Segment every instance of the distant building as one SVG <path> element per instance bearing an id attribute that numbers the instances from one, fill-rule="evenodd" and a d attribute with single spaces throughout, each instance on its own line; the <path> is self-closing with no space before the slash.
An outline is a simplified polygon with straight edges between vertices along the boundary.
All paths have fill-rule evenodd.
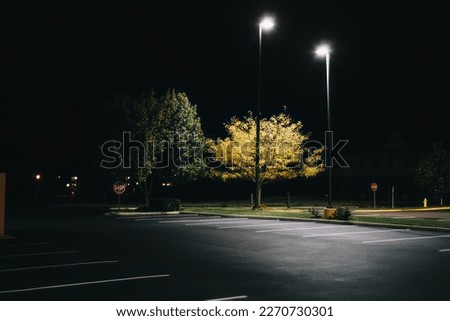
<path id="1" fill-rule="evenodd" d="M 416 204 L 424 194 L 417 188 L 414 179 L 416 166 L 419 160 L 423 155 L 423 151 L 414 149 L 401 137 L 399 133 L 395 133 L 382 145 L 369 144 L 364 146 L 352 146 L 350 141 L 348 150 L 343 155 L 345 159 L 350 166 L 349 168 L 333 168 L 333 191 L 335 196 L 344 198 L 366 200 L 371 200 L 373 196 L 370 187 L 371 183 L 375 183 L 378 185 L 377 198 L 380 202 L 391 202 L 392 186 L 395 191 L 395 200 L 397 204 L 406 203 Z"/>

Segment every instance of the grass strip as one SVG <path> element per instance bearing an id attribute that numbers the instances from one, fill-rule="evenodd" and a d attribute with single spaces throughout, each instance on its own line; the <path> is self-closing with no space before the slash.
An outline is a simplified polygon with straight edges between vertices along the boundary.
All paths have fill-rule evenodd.
<path id="1" fill-rule="evenodd" d="M 248 206 L 229 206 L 225 207 L 221 206 L 189 206 L 184 208 L 182 212 L 191 212 L 201 214 L 216 214 L 225 216 L 229 215 L 236 216 L 243 216 L 267 218 L 281 218 L 320 219 L 320 218 L 315 217 L 306 209 L 291 208 L 291 209 L 284 208 L 268 207 L 261 210 L 253 210 Z M 351 216 L 348 221 L 354 223 L 370 223 L 419 227 L 444 228 L 450 229 L 450 220 L 440 220 L 428 218 L 397 218 L 378 216 Z"/>

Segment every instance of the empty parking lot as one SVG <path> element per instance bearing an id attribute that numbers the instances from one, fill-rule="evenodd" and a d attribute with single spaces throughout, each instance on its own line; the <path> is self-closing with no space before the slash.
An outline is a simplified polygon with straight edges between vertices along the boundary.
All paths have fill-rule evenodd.
<path id="1" fill-rule="evenodd" d="M 367 227 L 309 222 L 301 222 L 191 215 L 155 216 L 109 216 L 101 211 L 92 209 L 61 209 L 11 213 L 8 217 L 7 233 L 15 238 L 0 240 L 0 300 L 38 299 L 63 300 L 200 300 L 223 299 L 274 300 L 449 300 L 450 296 L 448 269 L 450 265 L 450 233 Z"/>

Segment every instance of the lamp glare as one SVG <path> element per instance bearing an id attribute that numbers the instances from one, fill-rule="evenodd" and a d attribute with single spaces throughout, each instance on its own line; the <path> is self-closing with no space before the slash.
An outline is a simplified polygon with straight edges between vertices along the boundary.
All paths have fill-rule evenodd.
<path id="1" fill-rule="evenodd" d="M 260 25 L 263 30 L 268 30 L 272 29 L 275 25 L 274 19 L 271 17 L 266 17 L 261 20 Z"/>

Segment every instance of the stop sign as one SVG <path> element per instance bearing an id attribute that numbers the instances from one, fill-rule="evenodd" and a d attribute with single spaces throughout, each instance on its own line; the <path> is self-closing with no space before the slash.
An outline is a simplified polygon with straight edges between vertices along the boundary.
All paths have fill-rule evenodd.
<path id="1" fill-rule="evenodd" d="M 124 193 L 126 189 L 127 184 L 123 182 L 119 181 L 118 181 L 113 184 L 113 189 L 115 193 L 119 195 Z"/>
<path id="2" fill-rule="evenodd" d="M 375 190 L 376 192 L 378 187 L 376 183 L 372 183 L 371 186 L 371 190 L 375 192 Z"/>

